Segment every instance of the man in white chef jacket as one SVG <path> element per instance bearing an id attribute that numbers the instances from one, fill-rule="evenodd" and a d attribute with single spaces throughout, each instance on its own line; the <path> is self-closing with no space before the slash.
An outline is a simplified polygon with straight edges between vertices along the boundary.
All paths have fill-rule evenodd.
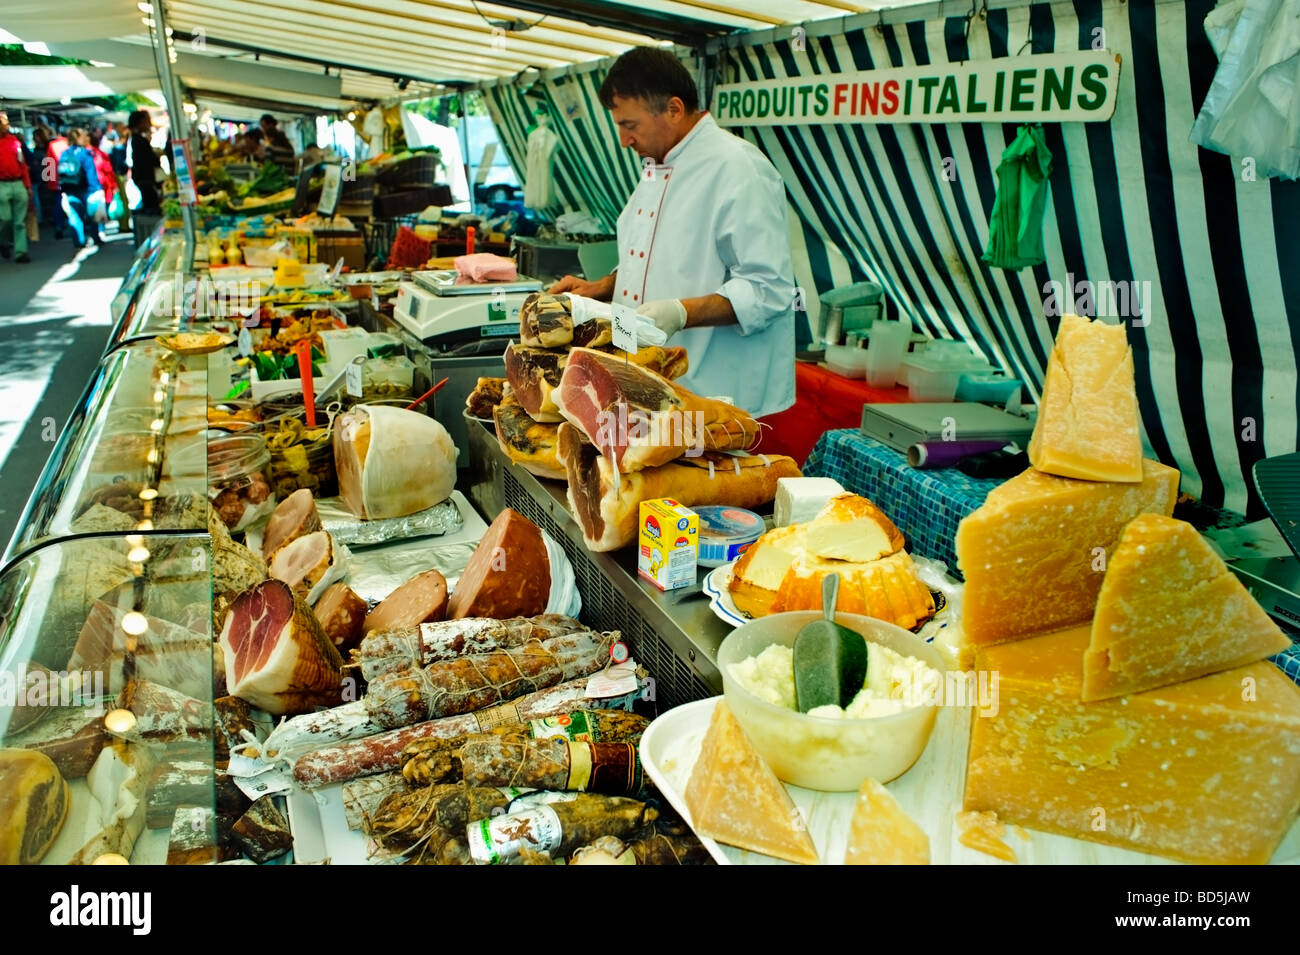
<path id="1" fill-rule="evenodd" d="M 621 144 L 642 156 L 643 176 L 617 221 L 619 265 L 613 274 L 591 283 L 568 275 L 552 286 L 551 293 L 569 292 L 634 308 L 688 351 L 690 369 L 679 383 L 700 395 L 728 397 L 756 418 L 781 411 L 794 404 L 795 288 L 786 217 L 785 187 L 774 167 L 757 148 L 719 127 L 707 111 L 700 111 L 696 86 L 684 66 L 667 50 L 638 47 L 616 60 L 600 89 L 600 98 L 619 128 Z"/>

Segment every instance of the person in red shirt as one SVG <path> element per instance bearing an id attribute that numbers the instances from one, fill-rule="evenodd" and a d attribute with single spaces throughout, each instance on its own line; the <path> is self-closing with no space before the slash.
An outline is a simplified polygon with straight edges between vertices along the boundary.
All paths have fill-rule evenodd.
<path id="1" fill-rule="evenodd" d="M 18 263 L 30 262 L 27 247 L 26 219 L 32 192 L 30 174 L 21 140 L 11 132 L 7 113 L 0 111 L 0 256 L 8 260 L 16 251 Z"/>
<path id="2" fill-rule="evenodd" d="M 101 147 L 105 133 L 104 129 L 96 128 L 89 133 L 89 149 L 102 191 L 102 202 L 105 218 L 108 222 L 108 210 L 113 201 L 117 186 L 117 180 L 111 157 Z M 93 198 L 94 205 L 100 202 L 99 198 Z"/>
<path id="3" fill-rule="evenodd" d="M 68 140 L 60 135 L 55 135 L 50 130 L 42 173 L 42 177 L 47 189 L 47 198 L 51 203 L 51 214 L 55 230 L 55 239 L 62 239 L 67 221 L 67 216 L 63 206 L 61 185 L 58 180 L 57 167 L 62 154 L 69 146 Z"/>

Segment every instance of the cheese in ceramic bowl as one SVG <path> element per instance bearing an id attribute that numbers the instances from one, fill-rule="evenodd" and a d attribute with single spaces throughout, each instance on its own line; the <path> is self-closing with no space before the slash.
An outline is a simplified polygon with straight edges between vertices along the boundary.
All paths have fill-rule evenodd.
<path id="1" fill-rule="evenodd" d="M 857 791 L 866 777 L 885 783 L 905 773 L 921 755 L 929 739 L 942 698 L 944 662 L 937 649 L 902 628 L 877 619 L 851 614 L 836 614 L 836 621 L 862 634 L 869 644 L 868 677 L 863 689 L 847 708 L 826 707 L 805 715 L 795 709 L 792 647 L 801 627 L 821 617 L 820 612 L 802 611 L 769 615 L 746 624 L 725 638 L 717 653 L 717 666 L 723 677 L 725 699 L 757 751 L 782 781 L 811 789 L 834 792 Z"/>

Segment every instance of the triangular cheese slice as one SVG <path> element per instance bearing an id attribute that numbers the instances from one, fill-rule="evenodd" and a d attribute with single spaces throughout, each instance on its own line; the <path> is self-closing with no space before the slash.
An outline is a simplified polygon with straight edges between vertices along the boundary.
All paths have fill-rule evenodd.
<path id="1" fill-rule="evenodd" d="M 1142 450 L 1133 360 L 1124 325 L 1113 325 L 1073 315 L 1064 315 L 1047 368 L 1037 421 L 1027 450 L 1032 467 L 1054 475 L 1085 480 L 1136 483 L 1143 481 Z"/>
<path id="2" fill-rule="evenodd" d="M 796 863 L 816 864 L 819 859 L 803 818 L 783 785 L 754 748 L 725 702 L 720 700 L 716 705 L 708 731 L 685 791 L 685 800 L 695 832 L 726 844 Z"/>
<path id="3" fill-rule="evenodd" d="M 928 836 L 911 818 L 906 815 L 886 788 L 874 779 L 868 778 L 863 783 L 859 791 L 850 825 L 849 841 L 844 862 L 848 865 L 928 865 L 930 861 L 930 845 Z"/>
<path id="4" fill-rule="evenodd" d="M 1087 701 L 1105 699 L 1165 686 L 1258 661 L 1288 648 L 1290 641 L 1191 524 L 1161 515 L 1146 514 L 1133 519 L 1126 527 L 1114 554 L 1109 558 L 1092 625 L 1090 645 L 1084 656 L 1082 700 Z"/>

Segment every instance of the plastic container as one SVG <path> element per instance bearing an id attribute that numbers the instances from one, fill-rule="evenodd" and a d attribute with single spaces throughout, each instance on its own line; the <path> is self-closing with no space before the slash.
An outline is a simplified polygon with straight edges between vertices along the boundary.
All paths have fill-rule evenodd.
<path id="1" fill-rule="evenodd" d="M 820 611 L 778 613 L 745 624 L 723 639 L 715 660 L 723 678 L 725 700 L 755 748 L 781 780 L 806 788 L 831 792 L 856 791 L 867 776 L 884 784 L 908 771 L 924 751 L 937 717 L 937 705 L 923 704 L 889 715 L 863 719 L 814 717 L 771 704 L 746 691 L 731 675 L 731 665 L 758 654 L 773 643 L 792 647 L 802 626 L 821 617 Z M 836 614 L 837 622 L 862 634 L 870 642 L 877 643 L 902 654 L 922 660 L 942 673 L 945 668 L 939 650 L 895 625 L 860 615 Z"/>
<path id="2" fill-rule="evenodd" d="M 260 435 L 237 435 L 213 440 L 208 443 L 208 493 L 212 508 L 232 531 L 240 531 L 269 516 L 274 509 L 276 500 L 270 478 L 271 457 L 265 440 Z"/>
<path id="3" fill-rule="evenodd" d="M 861 379 L 865 376 L 866 356 L 866 351 L 861 348 L 831 344 L 826 346 L 826 364 L 831 371 L 846 378 Z"/>
<path id="4" fill-rule="evenodd" d="M 693 508 L 699 518 L 699 538 L 698 565 L 708 567 L 719 567 L 738 558 L 767 530 L 764 521 L 758 514 L 745 509 L 723 506 L 706 506 Z"/>
<path id="5" fill-rule="evenodd" d="M 906 354 L 911 335 L 911 323 L 879 320 L 874 322 L 871 328 L 864 366 L 867 383 L 874 387 L 891 387 L 895 385 L 901 364 Z"/>
<path id="6" fill-rule="evenodd" d="M 956 392 L 956 400 L 993 403 L 1004 405 L 1021 393 L 1022 380 L 991 373 L 978 373 L 964 372 L 960 377 Z"/>
<path id="7" fill-rule="evenodd" d="M 924 350 L 914 353 L 900 364 L 900 370 L 908 388 L 910 400 L 914 402 L 946 402 L 953 401 L 961 374 L 987 374 L 992 368 L 987 362 L 971 353 L 969 347 L 960 342 L 936 340 L 930 342 Z"/>

